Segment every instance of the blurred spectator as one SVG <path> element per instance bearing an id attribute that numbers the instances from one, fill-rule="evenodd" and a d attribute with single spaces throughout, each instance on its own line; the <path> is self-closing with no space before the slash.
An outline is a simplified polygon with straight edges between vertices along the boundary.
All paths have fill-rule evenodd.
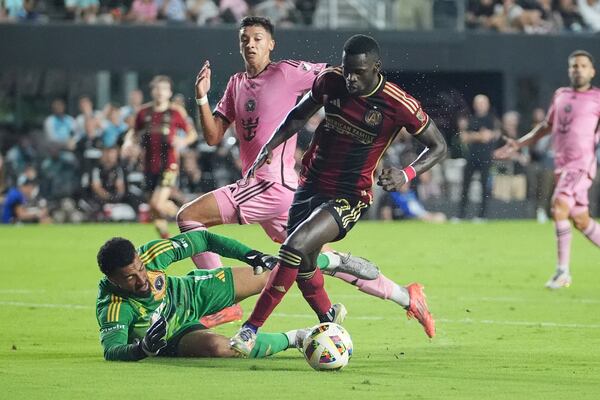
<path id="1" fill-rule="evenodd" d="M 14 146 L 10 148 L 6 154 L 5 160 L 6 174 L 8 185 L 15 185 L 17 177 L 24 173 L 25 170 L 28 166 L 35 165 L 37 161 L 37 150 L 34 148 L 32 138 L 28 135 L 22 135 Z"/>
<path id="2" fill-rule="evenodd" d="M 187 0 L 186 3 L 188 11 L 192 19 L 200 26 L 210 24 L 218 20 L 219 13 L 219 9 L 215 3 L 211 0 Z"/>
<path id="3" fill-rule="evenodd" d="M 296 6 L 301 18 L 301 23 L 310 27 L 313 23 L 313 19 L 317 3 L 317 0 L 296 0 Z"/>
<path id="4" fill-rule="evenodd" d="M 547 221 L 550 214 L 551 197 L 554 187 L 554 155 L 551 143 L 551 136 L 547 135 L 538 141 L 536 144 L 529 148 L 531 162 L 528 169 L 528 197 L 535 201 L 536 211 L 536 218 L 539 223 L 543 223 Z M 545 119 L 545 111 L 541 108 L 536 108 L 533 112 L 532 127 L 537 125 Z"/>
<path id="5" fill-rule="evenodd" d="M 75 135 L 77 139 L 84 135 L 85 127 L 84 127 L 86 118 L 93 118 L 97 119 L 98 123 L 102 122 L 103 118 L 102 111 L 94 110 L 93 103 L 89 95 L 83 95 L 79 97 L 78 105 L 80 113 L 75 118 Z"/>
<path id="6" fill-rule="evenodd" d="M 393 13 L 396 24 L 396 28 L 402 30 L 429 30 L 433 29 L 433 0 L 395 0 L 393 3 Z"/>
<path id="7" fill-rule="evenodd" d="M 489 174 L 492 158 L 492 152 L 500 133 L 497 119 L 492 112 L 489 99 L 486 95 L 480 94 L 473 99 L 473 107 L 474 115 L 461 124 L 460 138 L 462 142 L 466 147 L 466 165 L 463 174 L 463 183 L 462 194 L 458 216 L 461 219 L 465 217 L 467 206 L 469 202 L 469 190 L 473 175 L 476 171 L 480 171 L 480 180 L 482 188 L 479 211 L 477 215 L 478 220 L 486 217 L 487 206 L 491 191 L 489 179 Z"/>
<path id="8" fill-rule="evenodd" d="M 123 169 L 119 165 L 119 150 L 115 147 L 102 149 L 102 154 L 98 165 L 93 168 L 91 175 L 91 201 L 99 211 L 105 204 L 112 203 L 120 203 L 125 199 L 126 193 L 125 177 Z"/>
<path id="9" fill-rule="evenodd" d="M 169 22 L 182 22 L 186 20 L 187 16 L 187 9 L 184 0 L 156 0 L 157 5 L 159 10 L 159 14 L 161 18 L 166 20 Z"/>
<path id="10" fill-rule="evenodd" d="M 82 21 L 88 23 L 95 23 L 100 3 L 99 4 L 99 0 L 65 0 L 65 6 L 71 17 L 77 21 Z"/>
<path id="11" fill-rule="evenodd" d="M 300 21 L 301 17 L 294 3 L 290 0 L 267 0 L 260 3 L 254 7 L 254 14 L 259 16 L 268 17 L 275 26 L 290 26 L 294 25 Z"/>
<path id="12" fill-rule="evenodd" d="M 506 202 L 513 200 L 522 201 L 526 199 L 527 187 L 527 181 L 525 171 L 526 166 L 529 162 L 529 157 L 521 151 L 515 153 L 511 159 L 505 160 L 495 161 L 496 173 L 493 184 L 493 197 Z M 507 111 L 502 118 L 502 136 L 517 140 L 519 136 L 519 128 L 520 116 L 518 112 L 514 111 Z"/>
<path id="13" fill-rule="evenodd" d="M 584 30 L 584 23 L 582 18 L 578 11 L 577 7 L 575 4 L 575 0 L 555 0 L 555 5 L 554 7 L 560 16 L 562 20 L 563 29 L 567 31 L 579 32 Z"/>
<path id="14" fill-rule="evenodd" d="M 202 172 L 199 166 L 198 159 L 198 152 L 189 150 L 181 153 L 181 172 L 179 189 L 185 194 L 194 194 L 194 197 L 204 192 L 205 192 L 202 180 Z"/>
<path id="15" fill-rule="evenodd" d="M 38 185 L 36 180 L 22 174 L 17 181 L 17 186 L 10 188 L 6 196 L 2 210 L 2 218 L 1 223 L 6 224 L 28 222 L 34 222 L 47 223 L 52 222 L 48 216 L 48 210 L 44 207 L 32 207 L 28 204 L 36 197 L 38 190 Z"/>
<path id="16" fill-rule="evenodd" d="M 0 0 L 0 22 L 5 22 L 36 21 L 40 20 L 42 16 L 36 11 L 36 0 Z"/>
<path id="17" fill-rule="evenodd" d="M 102 0 L 100 3 L 99 22 L 111 24 L 109 23 L 121 22 L 126 14 L 130 4 L 131 4 L 131 0 Z"/>
<path id="18" fill-rule="evenodd" d="M 120 108 L 116 105 L 112 103 L 109 103 L 106 108 L 107 115 L 107 119 L 102 130 L 101 138 L 103 147 L 108 148 L 116 146 L 121 143 L 123 138 L 129 127 L 121 118 Z"/>
<path id="19" fill-rule="evenodd" d="M 508 27 L 508 22 L 501 4 L 500 0 L 469 0 L 465 16 L 466 26 L 471 29 L 479 29 L 505 31 Z"/>
<path id="20" fill-rule="evenodd" d="M 79 167 L 78 170 L 82 190 L 85 191 L 89 189 L 91 171 L 97 164 L 101 156 L 102 139 L 98 132 L 96 119 L 92 117 L 90 118 L 86 118 L 84 123 L 85 129 L 85 133 L 77 142 L 75 150 L 75 155 L 77 158 Z"/>
<path id="21" fill-rule="evenodd" d="M 80 189 L 79 174 L 77 170 L 77 162 L 73 154 L 69 152 L 61 151 L 59 146 L 55 145 L 50 145 L 47 157 L 41 162 L 40 191 L 42 196 L 50 201 L 54 201 L 66 198 L 71 198 Z"/>
<path id="22" fill-rule="evenodd" d="M 158 5 L 155 0 L 134 0 L 132 4 L 131 8 L 127 16 L 127 20 L 137 23 L 153 23 L 157 21 L 158 14 L 159 10 Z"/>
<path id="23" fill-rule="evenodd" d="M 591 30 L 596 32 L 600 30 L 600 0 L 577 0 L 579 11 L 583 20 L 588 26 Z"/>
<path id="24" fill-rule="evenodd" d="M 410 184 L 406 184 L 399 191 L 388 193 L 387 199 L 380 209 L 380 219 L 384 220 L 405 219 L 414 219 L 426 222 L 440 223 L 444 222 L 448 219 L 445 214 L 441 212 L 428 212 L 417 196 L 416 192 L 410 188 Z"/>
<path id="25" fill-rule="evenodd" d="M 69 115 L 65 114 L 66 105 L 62 99 L 57 98 L 52 101 L 51 106 L 52 114 L 45 119 L 44 128 L 46 138 L 51 145 L 55 145 L 62 149 L 73 149 L 75 144 L 75 119 Z"/>
<path id="26" fill-rule="evenodd" d="M 131 91 L 128 95 L 128 102 L 126 106 L 121 107 L 120 112 L 122 121 L 125 122 L 131 129 L 134 125 L 135 121 L 135 116 L 141 107 L 143 103 L 143 93 L 140 89 L 136 89 Z"/>
<path id="27" fill-rule="evenodd" d="M 0 204 L 2 204 L 3 203 L 4 195 L 8 188 L 8 183 L 6 167 L 4 161 L 2 154 L 0 154 Z"/>
<path id="28" fill-rule="evenodd" d="M 220 0 L 219 3 L 220 16 L 220 20 L 224 23 L 238 23 L 242 18 L 248 14 L 248 4 L 243 0 Z"/>

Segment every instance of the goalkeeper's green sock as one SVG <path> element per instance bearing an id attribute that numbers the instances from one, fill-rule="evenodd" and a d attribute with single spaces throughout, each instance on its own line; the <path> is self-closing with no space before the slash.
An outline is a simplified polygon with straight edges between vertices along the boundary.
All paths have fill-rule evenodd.
<path id="1" fill-rule="evenodd" d="M 288 336 L 284 333 L 264 333 L 260 332 L 257 335 L 255 344 L 248 358 L 263 358 L 285 350 L 288 348 L 289 344 Z"/>

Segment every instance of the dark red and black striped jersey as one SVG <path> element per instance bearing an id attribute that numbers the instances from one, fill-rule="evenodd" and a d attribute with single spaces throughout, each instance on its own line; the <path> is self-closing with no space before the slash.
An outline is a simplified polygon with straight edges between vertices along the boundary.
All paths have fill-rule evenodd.
<path id="1" fill-rule="evenodd" d="M 192 128 L 186 119 L 186 112 L 180 106 L 172 105 L 163 112 L 154 111 L 152 104 L 147 104 L 138 111 L 135 122 L 135 131 L 141 135 L 141 143 L 145 152 L 145 156 L 144 168 L 146 173 L 151 173 L 158 174 L 168 169 L 171 164 L 177 164 L 178 161 L 176 151 L 173 145 L 179 129 L 183 130 L 187 132 Z"/>
<path id="2" fill-rule="evenodd" d="M 303 157 L 299 184 L 316 192 L 330 196 L 345 195 L 360 198 L 369 204 L 372 199 L 371 190 L 373 183 L 373 176 L 379 161 L 400 130 L 404 128 L 413 135 L 417 135 L 425 129 L 429 122 L 429 117 L 422 109 L 420 103 L 394 83 L 388 82 L 381 74 L 379 83 L 371 94 L 364 96 L 351 96 L 346 89 L 345 80 L 340 68 L 328 68 L 317 77 L 312 87 L 311 96 L 318 103 L 324 105 L 326 116 L 317 129 L 310 146 Z"/>

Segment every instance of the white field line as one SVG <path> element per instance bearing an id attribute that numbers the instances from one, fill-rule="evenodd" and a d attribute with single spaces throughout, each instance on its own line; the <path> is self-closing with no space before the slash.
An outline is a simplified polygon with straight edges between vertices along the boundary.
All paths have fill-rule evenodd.
<path id="1" fill-rule="evenodd" d="M 509 303 L 560 303 L 562 304 L 570 302 L 588 304 L 600 304 L 600 299 L 582 298 L 558 298 L 554 299 L 542 298 L 534 298 L 504 297 L 500 296 L 494 297 L 485 296 L 483 297 L 468 297 L 446 298 L 442 299 L 446 302 L 453 301 L 477 302 L 482 301 L 486 302 Z M 13 294 L 32 295 L 46 293 L 50 292 L 45 289 L 0 289 L 0 294 Z M 336 294 L 334 298 L 353 299 L 359 299 L 364 300 L 368 295 L 360 293 L 352 294 Z M 98 290 L 88 289 L 71 290 L 61 291 L 61 294 L 96 294 Z M 301 298 L 301 293 L 291 293 L 286 296 L 290 297 Z M 427 296 L 431 300 L 441 301 L 443 300 L 436 296 Z"/>
<path id="2" fill-rule="evenodd" d="M 541 321 L 514 321 L 492 320 L 456 319 L 458 320 L 438 318 L 436 322 L 454 324 L 473 324 L 496 325 L 519 326 L 528 326 L 544 328 L 564 328 L 587 329 L 600 329 L 600 324 L 561 323 Z M 74 304 L 33 303 L 8 301 L 0 301 L 0 305 L 16 307 L 41 308 L 72 309 L 83 309 L 90 310 L 94 308 L 93 306 Z M 310 319 L 314 318 L 314 314 L 302 314 L 274 313 L 273 316 L 283 318 L 287 318 Z M 351 316 L 351 319 L 358 320 L 364 320 L 379 321 L 397 319 L 393 318 L 380 316 Z"/>

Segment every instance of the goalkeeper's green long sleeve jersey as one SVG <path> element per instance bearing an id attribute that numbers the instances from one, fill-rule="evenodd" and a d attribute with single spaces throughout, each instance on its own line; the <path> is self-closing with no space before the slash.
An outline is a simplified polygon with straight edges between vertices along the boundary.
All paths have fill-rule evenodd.
<path id="1" fill-rule="evenodd" d="M 151 294 L 144 298 L 129 296 L 113 284 L 105 277 L 101 279 L 96 304 L 96 315 L 100 330 L 100 340 L 104 350 L 104 357 L 108 360 L 136 360 L 142 357 L 133 341 L 142 338 L 152 322 L 162 314 L 168 321 L 167 340 L 192 324 L 197 324 L 200 316 L 206 311 L 211 300 L 201 288 L 202 281 L 214 277 L 225 281 L 226 275 L 224 270 L 202 271 L 202 275 L 193 271 L 188 275 L 179 277 L 167 276 L 165 272 L 168 266 L 175 262 L 205 251 L 215 252 L 225 257 L 244 261 L 244 257 L 251 249 L 238 241 L 205 231 L 196 231 L 178 235 L 169 239 L 152 241 L 140 247 L 137 251 L 147 270 L 151 286 Z"/>

